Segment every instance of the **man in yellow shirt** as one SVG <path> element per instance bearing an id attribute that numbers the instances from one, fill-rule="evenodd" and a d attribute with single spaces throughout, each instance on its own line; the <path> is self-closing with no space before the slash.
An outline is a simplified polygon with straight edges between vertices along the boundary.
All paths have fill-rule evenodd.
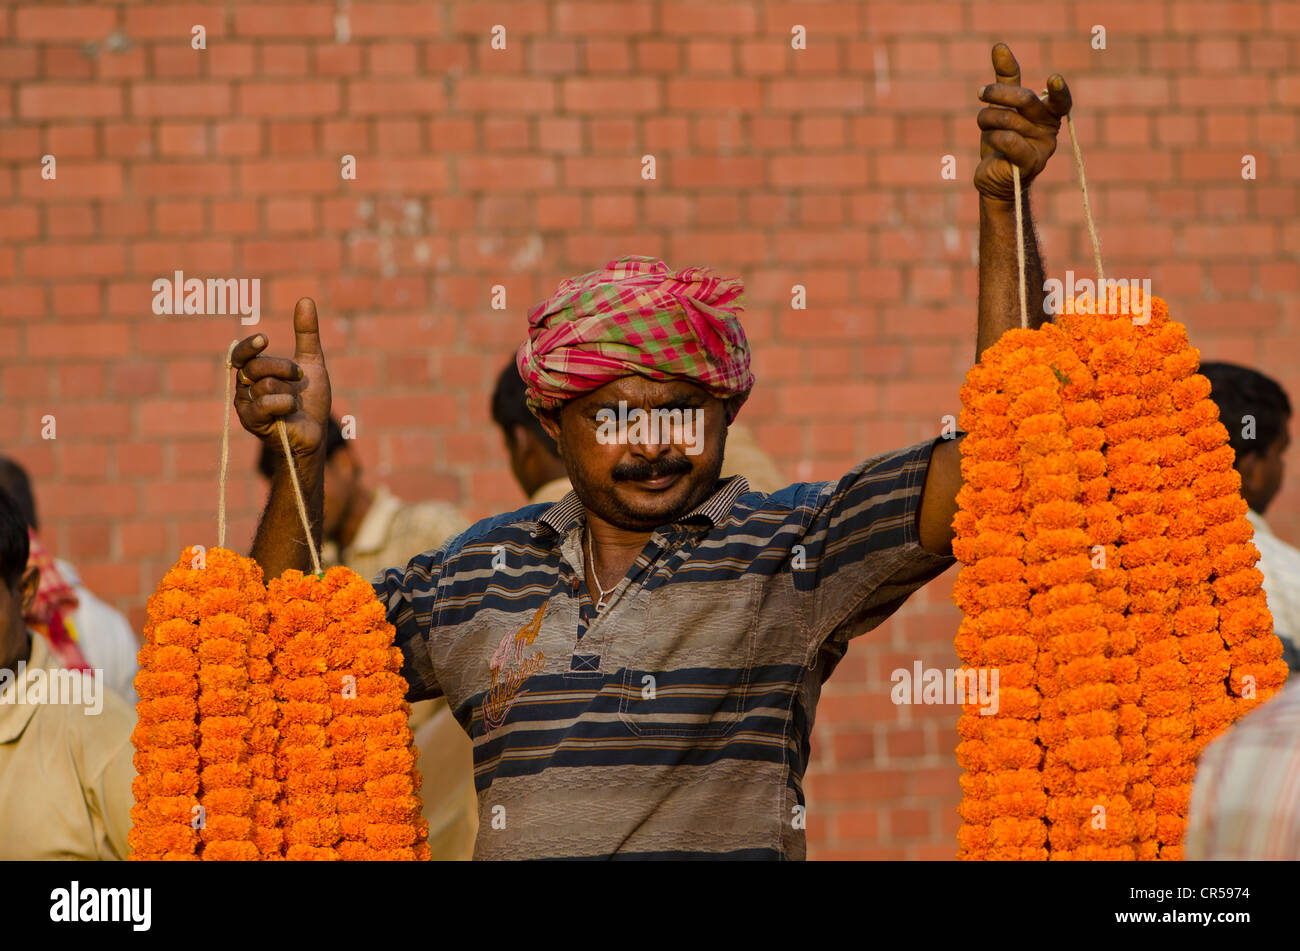
<path id="1" fill-rule="evenodd" d="M 22 618 L 40 586 L 38 569 L 28 567 L 28 536 L 25 520 L 7 494 L 0 494 L 0 860 L 72 859 L 77 860 L 127 859 L 134 770 L 131 737 L 136 713 L 112 691 L 105 689 L 101 678 L 61 669 L 51 658 L 44 639 L 28 630 Z"/>

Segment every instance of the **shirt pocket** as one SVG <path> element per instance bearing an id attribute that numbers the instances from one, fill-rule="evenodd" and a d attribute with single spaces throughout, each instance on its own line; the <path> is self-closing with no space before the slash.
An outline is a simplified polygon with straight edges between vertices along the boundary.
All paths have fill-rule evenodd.
<path id="1" fill-rule="evenodd" d="M 753 667 L 762 578 L 754 577 L 725 582 L 666 586 L 651 601 L 644 629 L 633 636 L 636 642 L 628 649 L 621 687 L 619 719 L 637 736 L 699 738 L 724 737 L 734 732 L 746 714 L 746 704 Z"/>

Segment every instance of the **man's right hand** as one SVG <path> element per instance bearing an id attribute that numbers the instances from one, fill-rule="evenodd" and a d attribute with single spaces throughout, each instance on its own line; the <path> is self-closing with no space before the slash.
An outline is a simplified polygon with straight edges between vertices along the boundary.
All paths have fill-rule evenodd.
<path id="1" fill-rule="evenodd" d="M 297 302 L 294 313 L 295 346 L 293 360 L 262 355 L 269 342 L 265 335 L 258 334 L 240 341 L 233 350 L 231 361 L 237 372 L 234 405 L 241 423 L 246 430 L 271 445 L 278 458 L 283 451 L 276 425 L 278 420 L 284 420 L 291 449 L 296 456 L 309 457 L 323 446 L 331 405 L 331 390 L 318 332 L 318 320 L 314 301 L 304 297 Z"/>

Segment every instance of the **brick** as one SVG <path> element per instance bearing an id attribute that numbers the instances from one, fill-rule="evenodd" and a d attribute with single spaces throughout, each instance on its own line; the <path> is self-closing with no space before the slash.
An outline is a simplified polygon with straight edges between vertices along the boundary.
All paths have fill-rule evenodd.
<path id="1" fill-rule="evenodd" d="M 0 239 L 9 242 L 18 242 L 38 236 L 40 229 L 40 215 L 36 207 L 28 205 L 19 205 L 15 206 L 0 206 Z"/>
<path id="2" fill-rule="evenodd" d="M 874 2 L 868 5 L 866 11 L 866 31 L 868 35 L 928 34 L 950 34 L 957 31 L 964 22 L 963 5 L 959 3 L 904 2 Z M 997 28 L 1001 30 L 1005 24 L 999 23 Z"/>
<path id="3" fill-rule="evenodd" d="M 167 542 L 167 528 L 154 519 L 137 521 L 133 520 L 120 521 L 116 526 L 117 549 L 123 557 L 129 558 L 156 553 L 164 548 Z M 157 475 L 162 473 L 139 473 L 143 475 Z"/>
<path id="4" fill-rule="evenodd" d="M 865 184 L 868 178 L 867 169 L 867 159 L 863 156 L 850 153 L 831 155 L 805 153 L 797 156 L 771 158 L 768 168 L 767 182 L 778 187 L 841 186 L 853 187 Z"/>
<path id="5" fill-rule="evenodd" d="M 868 97 L 868 81 L 856 79 L 781 79 L 773 81 L 769 87 L 767 104 L 770 109 L 799 111 L 834 110 L 852 110 L 865 108 Z"/>
<path id="6" fill-rule="evenodd" d="M 125 254 L 122 245 L 86 243 L 64 244 L 47 242 L 25 249 L 22 253 L 23 274 L 30 277 L 62 278 L 71 272 L 83 276 L 110 276 L 121 272 L 125 262 Z M 70 268 L 71 261 L 76 263 Z"/>
<path id="7" fill-rule="evenodd" d="M 95 210 L 88 204 L 72 204 L 50 205 L 45 209 L 45 226 L 48 238 L 92 237 L 95 232 Z"/>
<path id="8" fill-rule="evenodd" d="M 458 109 L 469 112 L 502 110 L 512 112 L 552 112 L 555 107 L 555 84 L 549 80 L 483 77 L 464 77 L 454 84 L 454 97 Z"/>
<path id="9" fill-rule="evenodd" d="M 748 36 L 758 32 L 757 12 L 751 4 L 740 2 L 684 2 L 680 0 L 670 0 L 661 5 L 660 23 L 662 31 L 668 35 L 680 34 L 693 35 L 707 34 L 721 36 Z"/>
<path id="10" fill-rule="evenodd" d="M 0 60 L 0 80 L 23 80 L 28 81 L 37 79 L 40 75 L 40 66 L 37 48 L 24 48 L 8 47 L 4 58 Z"/>
<path id="11" fill-rule="evenodd" d="M 123 184 L 120 166 L 110 163 L 93 163 L 70 161 L 57 161 L 55 179 L 42 178 L 40 165 L 31 165 L 20 170 L 20 187 L 24 197 L 45 202 L 92 199 L 116 199 L 123 195 Z"/>
<path id="12" fill-rule="evenodd" d="M 299 43 L 264 44 L 261 49 L 261 73 L 266 76 L 287 77 L 305 77 L 309 71 L 310 47 Z"/>
<path id="13" fill-rule="evenodd" d="M 562 81 L 561 104 L 566 111 L 601 113 L 649 112 L 660 108 L 658 84 L 655 80 L 644 78 L 622 79 L 604 79 L 570 78 Z"/>
<path id="14" fill-rule="evenodd" d="M 354 38 L 361 39 L 418 36 L 439 36 L 442 31 L 440 11 L 435 5 L 420 3 L 366 3 L 350 7 L 346 13 L 349 31 Z"/>
<path id="15" fill-rule="evenodd" d="M 232 180 L 231 169 L 227 165 L 202 162 L 169 162 L 165 163 L 138 163 L 134 166 L 131 184 L 135 194 L 142 196 L 189 195 L 225 195 L 231 192 Z"/>
<path id="16" fill-rule="evenodd" d="M 131 107 L 133 116 L 140 118 L 180 117 L 215 117 L 229 114 L 231 101 L 230 87 L 223 83 L 155 83 L 133 84 L 131 90 Z"/>
<path id="17" fill-rule="evenodd" d="M 526 35 L 549 32 L 548 9 L 528 0 L 517 0 L 513 2 L 498 2 L 485 6 L 478 0 L 453 0 L 450 9 L 452 30 L 457 34 L 472 34 L 486 46 L 490 39 L 490 31 L 497 25 L 504 25 L 507 29 L 507 43 L 511 34 L 517 33 Z"/>
<path id="18" fill-rule="evenodd" d="M 92 83 L 28 83 L 18 89 L 18 112 L 24 118 L 44 121 L 62 119 L 91 118 L 109 118 L 122 116 L 123 100 L 122 90 L 115 86 L 104 86 Z"/>
<path id="19" fill-rule="evenodd" d="M 244 245 L 243 254 L 246 268 L 254 268 L 260 274 L 301 270 L 305 268 L 326 271 L 338 269 L 342 263 L 342 250 L 340 242 L 334 240 L 314 239 L 292 240 L 281 238 L 271 242 L 248 241 Z"/>
<path id="20" fill-rule="evenodd" d="M 296 82 L 247 83 L 240 86 L 237 110 L 243 115 L 255 117 L 294 117 L 331 115 L 340 111 L 340 83 L 326 80 L 305 80 Z"/>
<path id="21" fill-rule="evenodd" d="M 45 41 L 68 42 L 76 40 L 101 40 L 116 28 L 118 19 L 117 10 L 92 7 L 64 7 L 20 6 L 14 12 L 14 36 L 21 41 Z"/>
<path id="22" fill-rule="evenodd" d="M 1262 76 L 1237 75 L 1233 76 L 1179 76 L 1174 81 L 1175 96 L 1174 103 L 1180 106 L 1196 108 L 1223 106 L 1235 106 L 1247 107 L 1269 98 L 1270 80 Z"/>
<path id="23" fill-rule="evenodd" d="M 323 157 L 315 160 L 273 161 L 250 160 L 241 162 L 239 166 L 239 176 L 244 192 L 251 195 L 261 195 L 279 193 L 314 193 L 337 192 L 344 183 L 341 177 L 341 165 L 338 159 Z"/>
<path id="24" fill-rule="evenodd" d="M 356 44 L 348 45 L 316 45 L 312 47 L 315 57 L 315 72 L 323 76 L 356 76 L 362 72 L 362 48 Z"/>
<path id="25" fill-rule="evenodd" d="M 166 157 L 200 157 L 208 153 L 208 135 L 206 126 L 199 123 L 168 123 L 159 123 L 158 134 L 159 154 Z"/>
<path id="26" fill-rule="evenodd" d="M 668 81 L 668 108 L 675 111 L 701 111 L 734 110 L 757 111 L 761 105 L 761 89 L 758 80 L 728 80 L 678 79 Z"/>
<path id="27" fill-rule="evenodd" d="M 136 42 L 147 39 L 164 41 L 183 42 L 188 47 L 191 40 L 193 25 L 203 25 L 208 41 L 226 36 L 226 16 L 221 7 L 195 4 L 168 4 L 125 8 L 123 29 L 126 34 Z M 209 52 L 223 45 L 209 42 Z"/>
<path id="28" fill-rule="evenodd" d="M 42 150 L 42 136 L 40 130 L 34 127 L 10 129 L 6 137 L 0 137 L 0 158 L 24 161 L 31 161 L 34 157 L 39 160 Z"/>
<path id="29" fill-rule="evenodd" d="M 1214 2 L 1191 2 L 1187 0 L 1179 0 L 1171 4 L 1171 25 L 1174 31 L 1201 34 L 1209 32 L 1257 32 L 1265 26 L 1264 3 L 1239 0 L 1227 5 Z"/>
<path id="30" fill-rule="evenodd" d="M 287 4 L 277 4 L 265 3 L 254 6 L 239 6 L 234 9 L 234 34 L 243 37 L 280 37 L 298 39 L 306 37 L 333 38 L 335 33 L 334 14 L 333 8 L 311 3 Z"/>
<path id="31" fill-rule="evenodd" d="M 521 190 L 526 191 L 552 187 L 556 184 L 556 164 L 550 159 L 531 157 L 506 158 L 482 157 L 466 157 L 458 163 L 457 176 L 460 187 L 471 191 L 504 190 Z M 632 181 L 632 174 L 637 174 L 635 160 L 630 156 L 626 163 L 631 173 L 628 180 Z"/>
<path id="32" fill-rule="evenodd" d="M 399 81 L 353 81 L 349 83 L 348 98 L 350 111 L 357 115 L 370 115 L 424 113 L 440 113 L 447 108 L 443 83 L 439 80 L 403 80 Z"/>

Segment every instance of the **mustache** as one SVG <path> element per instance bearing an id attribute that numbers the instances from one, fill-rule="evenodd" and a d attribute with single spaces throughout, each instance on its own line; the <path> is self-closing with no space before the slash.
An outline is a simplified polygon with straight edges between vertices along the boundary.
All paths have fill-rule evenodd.
<path id="1" fill-rule="evenodd" d="M 619 464 L 612 469 L 611 474 L 614 481 L 646 481 L 666 476 L 689 474 L 693 467 L 687 459 L 681 456 L 674 456 L 652 463 L 640 460 Z"/>

